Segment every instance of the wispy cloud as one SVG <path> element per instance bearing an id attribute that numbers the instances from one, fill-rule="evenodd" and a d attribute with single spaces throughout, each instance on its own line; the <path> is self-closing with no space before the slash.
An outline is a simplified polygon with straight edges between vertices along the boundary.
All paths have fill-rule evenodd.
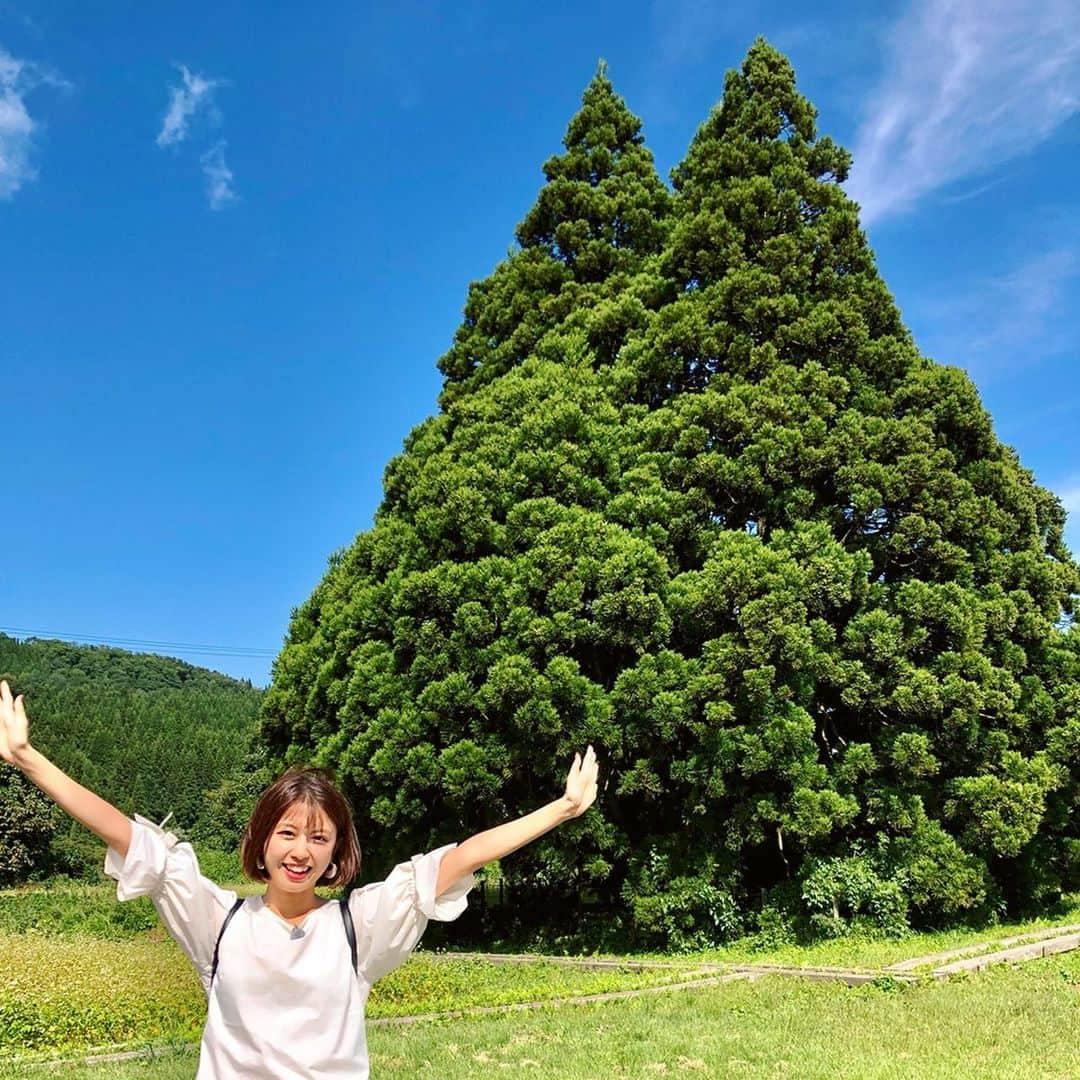
<path id="1" fill-rule="evenodd" d="M 1067 488 L 1058 493 L 1060 498 L 1064 505 L 1066 510 L 1071 514 L 1080 514 L 1080 479 L 1077 479 L 1073 486 Z"/>
<path id="2" fill-rule="evenodd" d="M 0 17 L 18 23 L 22 29 L 26 30 L 39 39 L 44 38 L 44 31 L 40 23 L 23 12 L 14 4 L 5 0 L 0 0 Z"/>
<path id="3" fill-rule="evenodd" d="M 27 75 L 27 65 L 0 49 L 0 198 L 9 198 L 26 182 L 35 178 L 36 172 L 30 161 L 31 141 L 35 125 L 28 112 L 23 98 L 30 88 Z"/>
<path id="4" fill-rule="evenodd" d="M 31 62 L 16 58 L 0 46 L 0 199 L 9 199 L 26 183 L 36 178 L 37 170 L 32 161 L 34 136 L 39 126 L 30 115 L 26 103 L 27 96 L 40 85 L 49 85 L 60 88 L 69 88 L 69 84 L 57 75 Z"/>
<path id="5" fill-rule="evenodd" d="M 170 87 L 170 100 L 155 142 L 160 147 L 178 146 L 187 140 L 195 121 L 204 116 L 210 127 L 217 128 L 223 124 L 223 116 L 214 99 L 215 92 L 221 87 L 229 85 L 226 80 L 191 72 L 185 65 L 177 65 L 182 77 L 183 85 Z M 238 198 L 233 185 L 234 176 L 225 159 L 226 140 L 220 139 L 201 154 L 200 161 L 208 203 L 212 210 L 222 210 Z"/>
<path id="6" fill-rule="evenodd" d="M 233 174 L 226 163 L 224 154 L 226 143 L 222 140 L 205 153 L 200 158 L 206 185 L 206 191 L 211 209 L 218 210 L 225 208 L 237 198 L 232 186 Z"/>
<path id="7" fill-rule="evenodd" d="M 213 95 L 215 90 L 224 84 L 223 80 L 212 79 L 190 71 L 185 65 L 178 65 L 184 85 L 170 87 L 170 101 L 162 122 L 162 126 L 156 140 L 158 146 L 162 147 L 180 144 L 188 135 L 189 123 L 198 112 L 205 112 L 213 119 L 219 119 L 220 115 L 213 107 Z"/>
<path id="8" fill-rule="evenodd" d="M 917 321 L 925 324 L 919 345 L 941 362 L 961 364 L 983 381 L 1002 371 L 1015 372 L 1076 345 L 1071 313 L 1080 269 L 1080 246 L 1064 246 L 1032 255 L 1005 273 L 976 277 L 961 291 L 918 300 L 911 306 Z"/>
<path id="9" fill-rule="evenodd" d="M 981 330 L 970 339 L 974 350 L 1000 351 L 1002 347 L 1010 347 L 1031 342 L 1033 338 L 1041 338 L 1044 355 L 1052 343 L 1056 347 L 1073 343 L 1072 334 L 1065 336 L 1063 327 L 1059 341 L 1051 342 L 1053 317 L 1065 309 L 1064 299 L 1071 281 L 1080 271 L 1080 258 L 1074 249 L 1058 249 L 1033 255 L 1009 273 L 997 278 L 987 278 L 982 293 L 981 305 L 986 316 L 997 312 L 996 318 L 983 320 Z"/>
<path id="10" fill-rule="evenodd" d="M 854 164 L 846 190 L 861 204 L 863 224 L 908 211 L 929 193 L 967 177 L 980 176 L 1042 142 L 1080 108 L 1080 5 L 1074 0 L 917 0 L 888 31 L 885 76 L 871 96 L 853 145 Z"/>

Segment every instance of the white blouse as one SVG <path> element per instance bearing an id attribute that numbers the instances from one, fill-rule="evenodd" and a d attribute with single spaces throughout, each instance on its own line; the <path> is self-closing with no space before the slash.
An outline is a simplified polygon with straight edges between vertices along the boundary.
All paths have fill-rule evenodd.
<path id="1" fill-rule="evenodd" d="M 370 1075 L 363 1014 L 372 983 L 404 962 L 418 943 L 429 919 L 451 921 L 464 912 L 475 878 L 468 874 L 436 900 L 436 884 L 442 857 L 458 845 L 450 844 L 397 865 L 385 881 L 356 888 L 347 900 L 356 933 L 358 970 L 354 972 L 339 903 L 331 901 L 314 910 L 295 928 L 266 907 L 262 896 L 249 896 L 230 921 L 220 943 L 217 972 L 210 984 L 215 941 L 238 893 L 220 887 L 201 875 L 193 846 L 136 813 L 126 858 L 110 847 L 106 852 L 104 873 L 117 880 L 117 899 L 122 901 L 148 894 L 169 932 L 193 964 L 208 996 L 208 1013 L 201 1044 L 197 1080 L 235 1080 L 240 1077 L 297 1078 L 348 1077 L 363 1080 Z"/>

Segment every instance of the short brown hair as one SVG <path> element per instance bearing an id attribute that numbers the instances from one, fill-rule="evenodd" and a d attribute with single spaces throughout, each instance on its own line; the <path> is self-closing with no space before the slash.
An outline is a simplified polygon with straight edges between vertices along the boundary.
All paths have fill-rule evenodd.
<path id="1" fill-rule="evenodd" d="M 336 786 L 333 771 L 329 768 L 301 765 L 293 765 L 265 790 L 257 802 L 243 837 L 240 854 L 243 872 L 253 881 L 269 880 L 269 871 L 257 867 L 257 861 L 261 859 L 272 830 L 287 810 L 298 803 L 307 806 L 309 827 L 313 824 L 317 811 L 321 809 L 336 827 L 336 837 L 332 864 L 336 864 L 336 872 L 331 876 L 323 875 L 316 884 L 331 887 L 346 885 L 360 874 L 361 852 L 349 805 Z"/>

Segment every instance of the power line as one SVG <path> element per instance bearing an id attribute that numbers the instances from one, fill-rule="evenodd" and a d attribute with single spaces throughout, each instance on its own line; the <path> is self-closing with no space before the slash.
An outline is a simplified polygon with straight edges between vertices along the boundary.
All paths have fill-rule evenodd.
<path id="1" fill-rule="evenodd" d="M 34 638 L 62 640 L 77 644 L 82 643 L 103 644 L 145 649 L 171 648 L 194 654 L 227 657 L 261 659 L 272 658 L 277 655 L 277 650 L 219 645 L 209 645 L 141 639 L 108 637 L 99 635 L 78 635 L 47 631 L 37 631 L 24 628 L 0 626 L 0 632 Z"/>

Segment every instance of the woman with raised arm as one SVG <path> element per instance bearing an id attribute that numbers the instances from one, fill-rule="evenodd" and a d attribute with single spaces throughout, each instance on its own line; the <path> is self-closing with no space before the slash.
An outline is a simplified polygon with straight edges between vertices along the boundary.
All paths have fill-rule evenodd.
<path id="1" fill-rule="evenodd" d="M 23 694 L 14 698 L 6 681 L 0 681 L 0 755 L 108 845 L 104 871 L 116 880 L 119 901 L 148 894 L 166 927 L 195 967 L 209 1000 L 196 1080 L 235 1080 L 240 1077 L 281 1078 L 367 1077 L 369 1072 L 363 1013 L 372 983 L 408 959 L 430 919 L 452 921 L 466 909 L 473 871 L 524 846 L 561 823 L 581 815 L 596 799 L 598 767 L 592 746 L 573 760 L 563 796 L 526 816 L 398 864 L 385 881 L 359 888 L 335 904 L 317 897 L 315 885 L 340 887 L 360 873 L 360 850 L 348 805 L 324 768 L 291 767 L 260 796 L 242 840 L 241 858 L 246 876 L 266 884 L 265 893 L 244 899 L 202 876 L 192 846 L 137 814 L 132 822 L 108 802 L 71 779 L 30 745 Z"/>

